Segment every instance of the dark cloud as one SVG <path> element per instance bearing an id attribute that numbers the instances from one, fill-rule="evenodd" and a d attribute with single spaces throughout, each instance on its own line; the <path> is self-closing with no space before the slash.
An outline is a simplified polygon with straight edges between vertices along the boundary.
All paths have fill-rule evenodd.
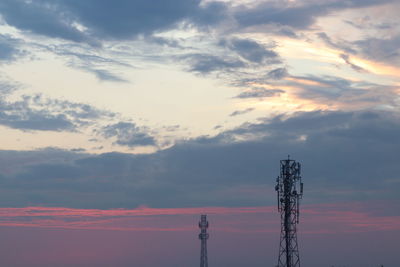
<path id="1" fill-rule="evenodd" d="M 105 117 L 112 118 L 115 114 L 99 110 L 89 105 L 58 100 L 44 98 L 40 95 L 34 96 L 23 96 L 21 100 L 11 102 L 4 99 L 0 100 L 0 124 L 13 128 L 23 130 L 57 131 L 77 131 L 79 127 L 82 127 L 93 123 L 94 120 Z"/>
<path id="2" fill-rule="evenodd" d="M 103 69 L 89 69 L 89 71 L 94 73 L 98 79 L 104 81 L 121 82 L 126 82 L 128 81 L 118 76 L 107 70 Z"/>
<path id="3" fill-rule="evenodd" d="M 268 24 L 276 24 L 289 26 L 295 28 L 306 28 L 313 24 L 316 17 L 327 14 L 328 10 L 320 5 L 307 6 L 295 7 L 277 6 L 271 2 L 263 3 L 254 8 L 244 8 L 237 12 L 236 11 L 235 17 L 238 22 L 241 26 L 246 27 L 257 25 Z"/>
<path id="4" fill-rule="evenodd" d="M 59 4 L 60 1 L 46 1 L 42 0 L 36 1 L 8 0 L 4 0 L 0 2 L 0 12 L 4 19 L 7 23 L 20 29 L 43 35 L 71 40 L 79 42 L 85 41 L 87 39 L 84 33 L 83 33 L 76 28 L 72 26 L 73 18 L 69 17 L 66 12 L 61 10 Z"/>
<path id="5" fill-rule="evenodd" d="M 0 103 L 0 124 L 13 128 L 24 130 L 63 131 L 62 130 L 70 131 L 75 130 L 74 124 L 68 119 L 66 115 L 62 114 L 56 114 L 52 113 L 45 109 L 39 110 L 33 109 L 30 105 L 30 99 L 26 98 L 24 100 L 12 103 L 8 103 L 4 102 Z"/>
<path id="6" fill-rule="evenodd" d="M 351 62 L 350 57 L 350 56 L 345 54 L 341 54 L 340 56 L 345 62 L 347 64 L 353 69 L 358 72 L 366 72 L 366 70 L 359 66 Z"/>
<path id="7" fill-rule="evenodd" d="M 179 130 L 180 128 L 181 130 L 181 126 L 179 125 L 172 125 L 170 126 L 164 126 L 162 127 L 165 131 L 170 132 L 175 132 Z"/>
<path id="8" fill-rule="evenodd" d="M 156 36 L 148 36 L 145 40 L 150 43 L 157 44 L 161 46 L 165 46 L 175 48 L 183 48 L 180 44 L 179 39 L 175 39 L 162 37 Z"/>
<path id="9" fill-rule="evenodd" d="M 68 0 L 66 1 L 61 1 L 63 6 L 69 9 L 78 20 L 96 34 L 105 38 L 110 37 L 121 39 L 131 38 L 140 34 L 150 34 L 157 31 L 165 30 L 175 25 L 179 22 L 193 14 L 198 12 L 200 0 L 177 0 L 167 1 L 158 0 L 150 2 L 145 0 L 138 0 L 134 1 L 126 0 L 113 1 L 101 0 L 89 0 L 84 2 L 77 0 Z M 95 6 L 95 12 L 92 10 Z"/>
<path id="10" fill-rule="evenodd" d="M 340 42 L 334 42 L 326 33 L 322 32 L 316 34 L 322 40 L 329 46 L 336 48 L 350 54 L 355 54 L 357 53 L 355 49 L 351 47 L 352 45 L 353 44 L 348 44 L 342 41 Z"/>
<path id="11" fill-rule="evenodd" d="M 49 114 L 45 112 L 28 112 L 17 114 L 15 112 L 11 115 L 7 114 L 3 111 L 0 111 L 0 124 L 7 126 L 11 128 L 19 129 L 24 130 L 30 130 L 53 131 L 71 131 L 75 129 L 74 125 L 68 120 L 66 116 L 61 114 L 55 115 Z"/>
<path id="12" fill-rule="evenodd" d="M 44 46 L 45 49 L 58 55 L 63 57 L 67 57 L 71 58 L 72 64 L 80 65 L 73 60 L 79 60 L 86 63 L 89 66 L 108 66 L 112 65 L 124 67 L 132 67 L 132 65 L 110 57 L 100 56 L 97 51 L 93 51 L 92 47 L 79 44 L 65 44 L 61 45 Z"/>
<path id="13" fill-rule="evenodd" d="M 190 65 L 190 71 L 196 72 L 200 73 L 205 74 L 216 71 L 231 71 L 235 69 L 241 68 L 246 66 L 246 63 L 237 58 L 217 56 L 209 54 L 190 54 L 181 57 L 184 61 Z"/>
<path id="14" fill-rule="evenodd" d="M 217 2 L 201 5 L 201 0 L 172 0 L 167 2 L 160 0 L 151 1 L 141 0 L 132 1 L 128 0 L 109 1 L 105 0 L 87 0 L 83 2 L 79 0 L 58 0 L 54 1 L 46 0 L 33 1 L 13 0 L 5 0 L 0 3 L 0 12 L 7 23 L 20 29 L 51 37 L 61 38 L 78 42 L 96 43 L 95 39 L 128 39 L 143 35 L 147 35 L 177 27 L 183 22 L 195 23 L 201 26 L 217 23 L 223 18 L 226 9 L 225 4 Z"/>
<path id="15" fill-rule="evenodd" d="M 271 71 L 267 74 L 268 78 L 275 80 L 279 80 L 288 76 L 289 75 L 287 69 L 285 68 L 278 68 Z"/>
<path id="16" fill-rule="evenodd" d="M 62 164 L 50 164 L 45 163 L 41 164 L 28 166 L 25 171 L 17 175 L 16 178 L 21 182 L 27 182 L 30 184 L 34 184 L 35 180 L 39 178 L 41 183 L 47 180 L 57 181 L 67 179 L 74 179 L 80 177 L 85 174 L 82 170 L 73 165 L 69 165 L 64 163 Z"/>
<path id="17" fill-rule="evenodd" d="M 321 32 L 316 35 L 328 45 L 343 51 L 344 52 L 341 56 L 345 61 L 348 64 L 356 71 L 364 71 L 360 67 L 350 62 L 350 58 L 349 54 L 357 54 L 370 59 L 393 64 L 398 64 L 400 61 L 400 35 L 396 33 L 384 38 L 370 37 L 352 42 L 348 42 L 341 40 L 334 40 L 325 33 Z M 354 22 L 346 21 L 346 23 L 350 24 L 359 29 L 362 30 L 373 28 L 382 29 L 383 26 L 394 30 L 390 32 L 396 32 L 395 27 L 389 24 L 379 25 L 374 25 L 375 21 L 371 18 L 365 17 L 362 24 L 355 24 Z"/>
<path id="18" fill-rule="evenodd" d="M 16 52 L 15 48 L 10 44 L 4 40 L 4 36 L 0 35 L 0 60 L 11 60 Z"/>
<path id="19" fill-rule="evenodd" d="M 279 94 L 284 93 L 284 91 L 279 89 L 271 89 L 257 88 L 251 89 L 253 90 L 243 92 L 236 96 L 236 98 L 240 98 L 244 99 L 251 98 L 264 98 L 276 96 L 281 95 Z"/>
<path id="20" fill-rule="evenodd" d="M 54 151 L 0 152 L 1 164 L 1 192 L 0 197 L 2 205 L 20 206 L 33 205 L 60 205 L 68 207 L 123 208 L 130 208 L 141 205 L 148 205 L 153 207 L 226 206 L 260 205 L 273 204 L 275 200 L 274 183 L 279 170 L 279 160 L 284 158 L 289 154 L 303 164 L 303 177 L 305 184 L 306 202 L 330 202 L 338 199 L 349 200 L 398 199 L 397 189 L 391 185 L 400 180 L 396 175 L 399 171 L 396 153 L 399 151 L 400 119 L 397 113 L 369 111 L 349 112 L 330 112 L 316 111 L 297 113 L 293 115 L 282 114 L 276 117 L 261 119 L 256 123 L 247 123 L 235 129 L 223 132 L 215 137 L 203 137 L 182 142 L 168 149 L 145 155 L 135 155 L 116 153 L 93 155 L 68 151 Z M 266 191 L 256 197 L 253 192 L 261 189 Z"/>
<path id="21" fill-rule="evenodd" d="M 370 106 L 387 105 L 397 107 L 396 98 L 396 87 L 359 81 L 352 81 L 340 77 L 330 76 L 326 76 L 320 77 L 314 76 L 300 77 L 292 76 L 295 80 L 289 81 L 287 84 L 301 88 L 301 90 L 296 93 L 300 98 L 317 100 L 324 103 L 337 104 L 364 105 Z M 306 83 L 300 81 L 302 80 L 306 81 Z M 307 81 L 311 82 L 308 85 Z"/>
<path id="22" fill-rule="evenodd" d="M 67 66 L 75 68 L 94 74 L 98 79 L 102 81 L 121 82 L 127 82 L 127 80 L 114 73 L 111 69 L 114 67 L 122 67 L 129 68 L 134 67 L 129 64 L 109 57 L 99 56 L 98 53 L 91 51 L 94 49 L 91 47 L 86 45 L 76 44 L 61 44 L 63 45 L 41 46 L 40 47 L 47 51 L 54 53 L 62 57 L 63 60 L 67 60 Z"/>
<path id="23" fill-rule="evenodd" d="M 366 72 L 366 70 L 359 66 L 353 63 L 349 54 L 357 55 L 366 58 L 391 64 L 398 64 L 400 61 L 400 35 L 395 35 L 390 38 L 384 39 L 374 37 L 356 41 L 351 43 L 342 41 L 335 42 L 328 36 L 322 32 L 317 34 L 326 44 L 330 46 L 345 51 L 340 56 L 344 61 L 347 64 L 353 69 L 358 72 Z"/>
<path id="24" fill-rule="evenodd" d="M 351 8 L 358 8 L 383 4 L 392 1 L 388 0 L 384 1 L 374 0 L 360 1 L 362 0 L 351 0 L 349 1 L 332 1 L 316 2 L 312 1 L 296 5 L 289 5 L 288 2 L 262 2 L 255 6 L 249 8 L 241 7 L 235 12 L 235 18 L 242 27 L 247 27 L 266 24 L 275 24 L 287 26 L 297 29 L 306 29 L 313 25 L 317 18 L 328 14 L 333 11 Z"/>
<path id="25" fill-rule="evenodd" d="M 280 62 L 278 54 L 272 50 L 267 48 L 263 45 L 253 40 L 249 39 L 242 39 L 234 38 L 230 40 L 225 40 L 220 43 L 228 47 L 237 53 L 243 58 L 248 61 L 261 64 L 268 61 L 275 64 Z"/>
<path id="26" fill-rule="evenodd" d="M 76 153 L 59 149 L 53 148 L 45 148 L 40 150 L 30 151 L 22 151 L 0 150 L 0 172 L 4 174 L 12 174 L 21 172 L 20 167 L 24 166 L 28 166 L 40 164 L 52 164 L 56 165 L 63 164 L 72 164 L 76 160 L 82 157 L 87 157 L 89 154 Z"/>
<path id="27" fill-rule="evenodd" d="M 378 22 L 373 18 L 369 16 L 365 16 L 360 19 L 360 20 L 356 22 L 357 21 L 344 20 L 344 22 L 358 29 L 362 30 L 374 28 L 378 30 L 382 30 L 395 28 L 396 24 L 387 22 Z"/>
<path id="28" fill-rule="evenodd" d="M 363 40 L 356 41 L 355 44 L 364 56 L 370 59 L 377 60 L 383 62 L 387 62 L 396 64 L 400 64 L 400 35 L 396 35 L 386 39 L 372 38 L 367 38 Z"/>
<path id="29" fill-rule="evenodd" d="M 70 151 L 75 152 L 86 152 L 86 149 L 82 148 L 73 148 L 75 149 L 70 149 Z"/>
<path id="30" fill-rule="evenodd" d="M 233 117 L 236 116 L 245 114 L 250 112 L 254 110 L 254 108 L 248 108 L 244 110 L 239 110 L 232 112 L 229 116 Z"/>
<path id="31" fill-rule="evenodd" d="M 279 55 L 273 49 L 274 45 L 267 46 L 250 39 L 234 38 L 220 38 L 208 45 L 214 51 L 209 53 L 189 53 L 179 56 L 174 57 L 188 66 L 187 70 L 202 74 L 213 74 L 220 79 L 224 79 L 231 84 L 238 87 L 247 86 L 247 84 L 256 80 L 265 75 L 265 69 L 270 69 L 282 63 Z"/>
<path id="32" fill-rule="evenodd" d="M 45 36 L 64 39 L 82 43 L 83 42 L 96 46 L 100 45 L 99 40 L 110 39 L 125 40 L 143 36 L 151 37 L 154 33 L 162 32 L 173 28 L 196 27 L 201 29 L 216 25 L 222 21 L 236 20 L 240 28 L 267 24 L 272 25 L 271 32 L 287 36 L 297 37 L 295 29 L 305 29 L 310 27 L 318 17 L 323 16 L 337 10 L 378 5 L 390 2 L 392 0 L 370 0 L 330 1 L 322 2 L 310 1 L 294 5 L 287 2 L 263 1 L 255 5 L 234 7 L 221 1 L 214 1 L 205 3 L 200 0 L 171 0 L 167 2 L 160 0 L 151 1 L 141 0 L 119 0 L 110 2 L 106 0 L 53 0 L 26 1 L 22 0 L 3 0 L 0 4 L 0 13 L 7 23 L 20 29 Z M 250 61 L 258 60 L 255 56 L 246 52 L 243 56 Z M 241 47 L 250 45 L 254 48 L 254 43 L 237 43 L 238 49 L 242 51 Z"/>
<path id="33" fill-rule="evenodd" d="M 280 26 L 277 31 L 275 31 L 276 34 L 286 36 L 293 38 L 298 38 L 298 36 L 294 30 L 293 30 L 289 27 L 284 27 Z"/>
<path id="34" fill-rule="evenodd" d="M 107 138 L 116 137 L 117 139 L 114 144 L 131 147 L 140 146 L 155 146 L 156 142 L 155 138 L 147 133 L 146 129 L 138 127 L 136 124 L 128 122 L 118 122 L 118 123 L 106 126 L 101 130 L 100 134 Z"/>
<path id="35" fill-rule="evenodd" d="M 20 42 L 20 40 L 10 37 L 12 36 L 4 35 L 0 34 L 0 64 L 4 62 L 8 62 L 16 60 L 17 58 L 26 54 L 26 52 L 22 51 L 21 50 L 17 48 Z"/>
<path id="36" fill-rule="evenodd" d="M 17 90 L 18 86 L 15 84 L 13 84 L 8 81 L 1 81 L 0 79 L 0 94 L 1 98 L 3 98 L 8 95 Z"/>
<path id="37" fill-rule="evenodd" d="M 193 21 L 196 25 L 200 27 L 209 26 L 213 26 L 217 24 L 228 17 L 228 7 L 225 3 L 217 1 L 213 2 L 210 2 L 205 4 L 205 5 L 200 6 L 202 7 L 195 12 L 197 13 L 192 14 L 191 21 Z"/>

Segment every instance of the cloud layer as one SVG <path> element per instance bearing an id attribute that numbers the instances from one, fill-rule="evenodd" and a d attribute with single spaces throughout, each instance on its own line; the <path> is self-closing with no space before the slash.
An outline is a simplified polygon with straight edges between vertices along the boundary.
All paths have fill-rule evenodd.
<path id="1" fill-rule="evenodd" d="M 2 178 L 2 203 L 6 206 L 47 205 L 80 208 L 129 208 L 145 205 L 153 207 L 212 206 L 244 206 L 271 204 L 275 202 L 274 178 L 278 173 L 278 161 L 290 154 L 304 165 L 304 176 L 308 202 L 320 201 L 329 202 L 336 200 L 387 199 L 397 198 L 393 185 L 399 182 L 396 174 L 397 164 L 395 154 L 397 150 L 397 138 L 400 134 L 400 124 L 397 114 L 381 112 L 306 112 L 288 116 L 282 115 L 254 124 L 246 124 L 241 127 L 224 132 L 215 137 L 203 137 L 177 144 L 168 149 L 147 155 L 134 155 L 115 153 L 109 153 L 96 156 L 87 154 L 59 151 L 59 160 L 48 161 L 46 156 L 41 160 L 30 161 L 22 159 L 37 158 L 38 153 L 47 154 L 46 150 L 39 152 L 19 152 L 10 160 L 17 168 L 9 172 L 10 163 L 1 166 Z M 121 135 L 121 142 L 129 142 Z M 141 135 L 134 142 L 142 142 Z M 11 152 L 3 151 L 3 158 Z"/>

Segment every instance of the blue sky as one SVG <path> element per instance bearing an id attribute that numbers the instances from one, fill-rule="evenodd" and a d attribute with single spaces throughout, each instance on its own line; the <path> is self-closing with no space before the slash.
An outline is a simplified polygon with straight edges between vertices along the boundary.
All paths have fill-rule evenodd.
<path id="1" fill-rule="evenodd" d="M 305 186 L 304 204 L 363 203 L 385 204 L 378 216 L 397 216 L 399 175 L 398 159 L 400 127 L 400 27 L 398 15 L 400 2 L 395 0 L 325 0 L 246 1 L 178 0 L 133 1 L 79 0 L 1 0 L 0 5 L 0 173 L 0 208 L 53 207 L 106 210 L 145 207 L 165 209 L 216 207 L 262 207 L 275 205 L 274 179 L 279 171 L 279 160 L 291 156 L 302 163 Z M 264 263 L 260 257 L 253 266 Z M 355 258 L 353 264 L 363 261 Z"/>

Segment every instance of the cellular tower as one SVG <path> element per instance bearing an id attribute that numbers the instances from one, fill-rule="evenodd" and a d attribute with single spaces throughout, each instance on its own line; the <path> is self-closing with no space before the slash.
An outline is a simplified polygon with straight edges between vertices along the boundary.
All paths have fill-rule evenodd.
<path id="1" fill-rule="evenodd" d="M 277 184 L 275 188 L 277 192 L 278 206 L 278 210 L 281 215 L 281 227 L 279 252 L 278 267 L 300 267 L 300 261 L 297 238 L 296 226 L 299 222 L 299 217 L 300 209 L 299 204 L 303 194 L 303 185 L 300 174 L 301 166 L 297 161 L 291 160 L 289 156 L 288 159 L 280 161 L 280 174 L 277 179 Z"/>
<path id="2" fill-rule="evenodd" d="M 207 240 L 209 237 L 209 233 L 208 235 L 207 230 L 209 226 L 209 224 L 207 220 L 207 216 L 205 215 L 201 215 L 201 218 L 199 223 L 199 227 L 201 230 L 200 235 L 199 233 L 199 238 L 201 241 L 201 252 L 200 263 L 200 267 L 208 267 L 207 247 Z"/>

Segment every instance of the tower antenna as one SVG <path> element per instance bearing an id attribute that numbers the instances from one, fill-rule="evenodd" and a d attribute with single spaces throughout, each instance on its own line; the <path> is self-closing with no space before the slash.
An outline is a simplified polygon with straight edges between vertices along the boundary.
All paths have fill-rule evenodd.
<path id="1" fill-rule="evenodd" d="M 300 200 L 303 195 L 303 185 L 300 174 L 301 164 L 293 160 L 292 161 L 288 155 L 288 159 L 280 161 L 280 174 L 277 179 L 277 184 L 275 188 L 277 192 L 278 204 L 278 210 L 281 215 L 281 227 L 279 252 L 278 267 L 300 267 L 300 260 L 298 247 L 296 226 L 299 222 L 300 206 L 299 208 Z"/>
<path id="2" fill-rule="evenodd" d="M 207 240 L 209 237 L 209 233 L 208 235 L 207 230 L 209 226 L 209 224 L 207 220 L 207 215 L 201 215 L 201 218 L 199 223 L 199 227 L 201 230 L 200 235 L 199 233 L 199 238 L 201 241 L 201 252 L 200 263 L 200 267 L 208 267 L 207 245 Z"/>

